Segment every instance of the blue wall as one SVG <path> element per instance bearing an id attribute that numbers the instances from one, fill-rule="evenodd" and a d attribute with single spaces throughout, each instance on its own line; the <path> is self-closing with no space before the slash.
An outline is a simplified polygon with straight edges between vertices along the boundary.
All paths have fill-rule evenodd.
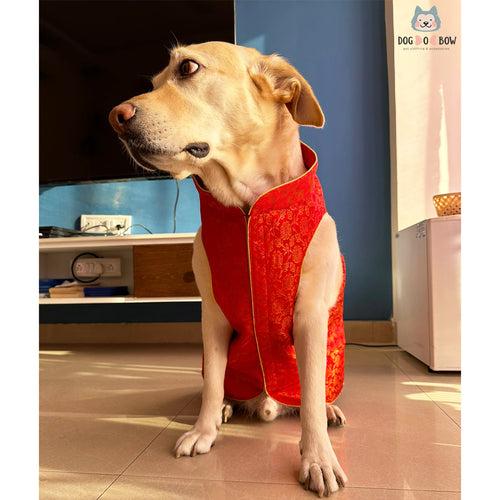
<path id="1" fill-rule="evenodd" d="M 164 179 L 160 180 L 148 180 L 96 183 L 40 188 L 40 205 L 39 222 L 41 226 L 52 225 L 69 228 L 80 228 L 79 218 L 81 214 L 106 214 L 133 215 L 132 222 L 144 225 L 154 233 L 165 233 L 173 231 L 173 210 L 176 194 L 175 180 Z M 179 182 L 180 191 L 176 214 L 176 224 L 177 232 L 195 232 L 200 224 L 198 195 L 191 178 Z M 133 234 L 147 233 L 140 227 L 131 228 Z"/>
<path id="2" fill-rule="evenodd" d="M 327 124 L 323 130 L 302 128 L 302 138 L 318 152 L 320 160 L 319 175 L 323 184 L 328 208 L 337 223 L 341 248 L 346 258 L 348 273 L 345 308 L 345 319 L 389 319 L 392 313 L 390 234 L 390 184 L 387 75 L 385 45 L 384 0 L 307 0 L 300 1 L 236 0 L 237 40 L 239 44 L 253 46 L 266 53 L 278 52 L 287 57 L 309 80 L 325 112 Z M 81 213 L 132 214 L 135 222 L 143 224 L 155 232 L 170 232 L 172 228 L 172 211 L 175 194 L 174 180 L 136 181 L 53 187 L 40 190 L 40 225 L 56 225 L 73 228 Z M 198 197 L 190 180 L 182 181 L 177 217 L 177 232 L 195 231 L 199 224 Z M 144 232 L 140 227 L 134 232 Z"/>
<path id="3" fill-rule="evenodd" d="M 239 44 L 252 46 L 265 53 L 277 52 L 285 56 L 311 83 L 326 116 L 326 126 L 321 130 L 303 127 L 301 131 L 302 139 L 316 150 L 319 156 L 319 176 L 323 184 L 328 210 L 336 220 L 341 248 L 345 256 L 348 276 L 345 305 L 345 319 L 389 319 L 392 314 L 391 254 L 390 235 L 390 169 L 389 146 L 388 94 L 385 35 L 384 0 L 332 0 L 274 1 L 236 0 L 237 35 Z"/>

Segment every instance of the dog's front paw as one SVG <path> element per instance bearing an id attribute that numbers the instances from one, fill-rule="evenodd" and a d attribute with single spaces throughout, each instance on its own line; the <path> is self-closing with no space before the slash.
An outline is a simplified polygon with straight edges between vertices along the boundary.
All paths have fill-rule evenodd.
<path id="1" fill-rule="evenodd" d="M 342 487 L 347 483 L 347 477 L 338 461 L 329 439 L 328 434 L 319 437 L 303 438 L 300 444 L 301 456 L 301 467 L 299 475 L 299 482 L 303 484 L 304 489 L 318 493 L 319 497 L 328 496 Z"/>
<path id="2" fill-rule="evenodd" d="M 217 434 L 215 426 L 213 430 L 203 430 L 195 425 L 191 430 L 183 434 L 177 441 L 173 451 L 176 458 L 183 456 L 190 456 L 192 457 L 198 454 L 204 454 L 209 452 L 215 441 Z"/>

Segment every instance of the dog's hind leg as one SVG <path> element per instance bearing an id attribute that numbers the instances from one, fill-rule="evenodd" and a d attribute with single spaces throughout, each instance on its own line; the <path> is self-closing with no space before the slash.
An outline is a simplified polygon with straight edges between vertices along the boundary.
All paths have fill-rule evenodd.
<path id="1" fill-rule="evenodd" d="M 222 423 L 226 423 L 229 421 L 233 414 L 233 407 L 231 403 L 228 400 L 224 399 L 222 407 Z"/>
<path id="2" fill-rule="evenodd" d="M 328 425 L 342 426 L 346 424 L 346 418 L 341 409 L 337 406 L 333 404 L 327 404 L 326 409 L 327 419 Z"/>

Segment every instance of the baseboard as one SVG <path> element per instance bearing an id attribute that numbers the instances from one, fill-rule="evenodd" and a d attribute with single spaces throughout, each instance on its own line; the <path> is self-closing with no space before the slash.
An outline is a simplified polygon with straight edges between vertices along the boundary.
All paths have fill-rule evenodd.
<path id="1" fill-rule="evenodd" d="M 345 321 L 345 334 L 347 343 L 355 343 L 372 344 L 377 345 L 382 344 L 393 345 L 397 343 L 395 322 L 391 320 L 376 320 L 372 321 Z"/>
<path id="2" fill-rule="evenodd" d="M 149 343 L 202 343 L 201 322 L 171 322 L 167 323 L 118 323 L 40 324 L 40 344 L 66 343 L 79 344 L 98 344 Z"/>
<path id="3" fill-rule="evenodd" d="M 75 324 L 41 324 L 39 339 L 41 344 L 95 344 L 100 343 L 107 344 L 130 343 L 201 343 L 201 322 L 186 322 L 170 323 L 97 323 L 85 324 L 81 323 Z M 345 321 L 346 342 L 373 344 L 396 344 L 395 324 L 391 321 Z"/>

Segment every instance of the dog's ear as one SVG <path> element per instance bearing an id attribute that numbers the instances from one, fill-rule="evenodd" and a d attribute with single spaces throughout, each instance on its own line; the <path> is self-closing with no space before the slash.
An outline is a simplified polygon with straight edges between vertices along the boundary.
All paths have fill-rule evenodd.
<path id="1" fill-rule="evenodd" d="M 302 75 L 293 66 L 280 56 L 274 54 L 269 56 L 262 56 L 250 69 L 250 75 L 253 81 L 263 95 L 276 101 L 285 104 L 294 119 L 298 124 L 323 128 L 325 121 L 324 115 L 311 87 Z"/>

